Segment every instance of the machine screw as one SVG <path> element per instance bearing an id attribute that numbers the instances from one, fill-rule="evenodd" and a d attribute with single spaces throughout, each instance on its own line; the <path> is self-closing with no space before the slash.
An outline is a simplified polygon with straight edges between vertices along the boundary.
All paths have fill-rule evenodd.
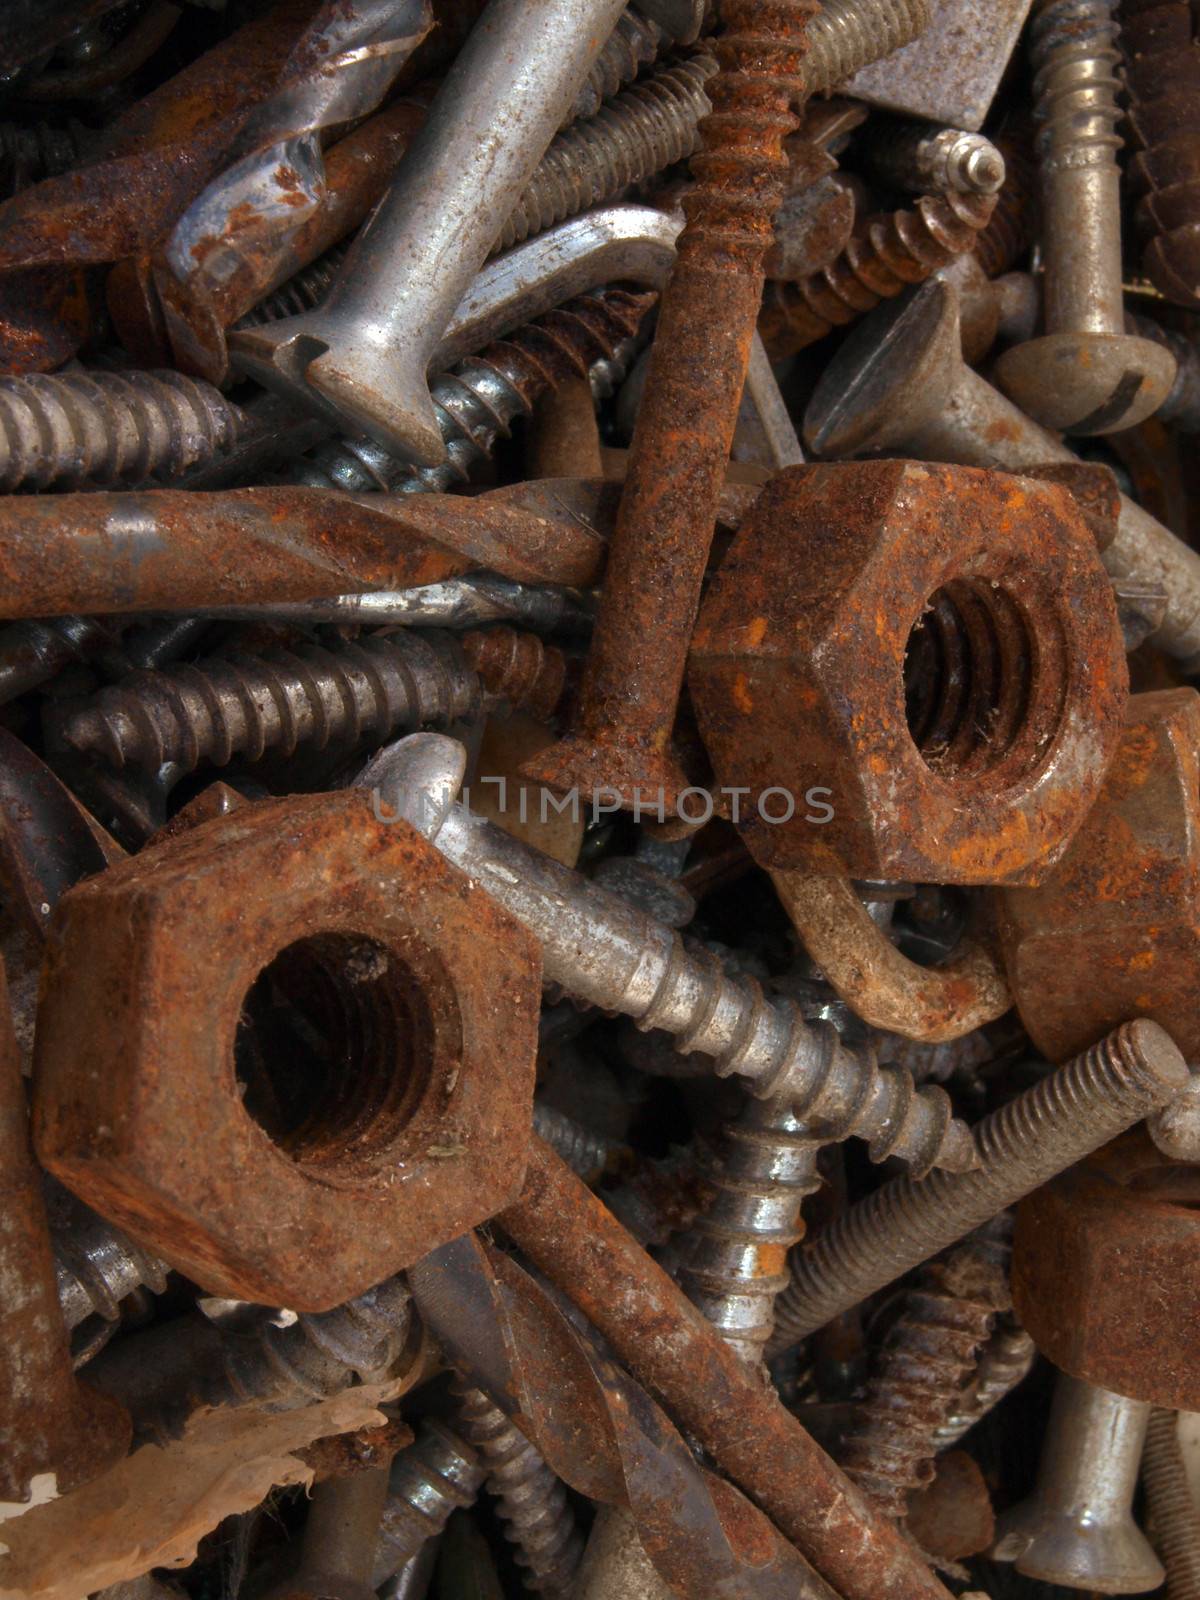
<path id="1" fill-rule="evenodd" d="M 549 1105 L 534 1101 L 532 1128 L 585 1183 L 594 1184 L 618 1161 L 625 1147 L 585 1127 L 564 1113 Z"/>
<path id="2" fill-rule="evenodd" d="M 1146 1538 L 1132 1519 L 1132 1505 L 1151 1408 L 1149 1403 L 1124 1397 L 1065 1374 L 1059 1374 L 1033 1496 L 999 1517 L 992 1559 L 1014 1562 L 1017 1572 L 1044 1582 L 1101 1593 L 1132 1594 L 1158 1588 L 1165 1573 Z"/>
<path id="3" fill-rule="evenodd" d="M 1149 1420 L 1142 1462 L 1142 1478 L 1152 1538 L 1165 1567 L 1168 1600 L 1195 1600 L 1200 1593 L 1200 1522 L 1178 1434 L 1178 1413 L 1155 1407 Z"/>
<path id="4" fill-rule="evenodd" d="M 973 1127 L 981 1164 L 965 1173 L 932 1172 L 919 1183 L 905 1177 L 885 1184 L 850 1209 L 793 1259 L 793 1281 L 777 1301 L 777 1332 L 771 1354 L 790 1345 L 976 1228 L 1171 1098 L 1190 1081 L 1186 1063 L 1164 1029 L 1144 1018 L 1124 1025 Z"/>
<path id="5" fill-rule="evenodd" d="M 805 441 L 816 454 L 838 457 L 883 450 L 900 451 L 918 459 L 951 462 L 1016 473 L 1050 463 L 1075 463 L 1078 458 L 1053 435 L 1016 407 L 962 360 L 957 295 L 951 286 L 935 279 L 918 288 L 911 297 L 879 308 L 845 343 L 824 371 L 805 413 Z M 1166 609 L 1151 636 L 1156 647 L 1187 661 L 1200 652 L 1200 557 L 1127 496 L 1122 496 L 1116 537 L 1101 556 L 1113 581 L 1166 594 Z"/>
<path id="6" fill-rule="evenodd" d="M 1116 30 L 1113 0 L 1036 0 L 1031 24 L 1043 224 L 1045 334 L 1005 351 L 996 363 L 997 382 L 1026 412 L 1051 429 L 1081 434 L 1105 434 L 1134 426 L 1155 411 L 1172 388 L 1174 361 L 1163 348 L 1126 332 L 1123 306 L 1117 123 Z"/>
<path id="7" fill-rule="evenodd" d="M 232 448 L 245 415 L 212 386 L 172 371 L 33 374 L 0 378 L 0 488 L 7 491 L 75 487 L 90 480 L 96 484 L 139 483 L 151 477 L 173 477 Z"/>
<path id="8" fill-rule="evenodd" d="M 893 187 L 921 193 L 937 192 L 987 195 L 999 192 L 1006 181 L 1005 159 L 999 148 L 983 135 L 950 127 L 938 128 L 925 124 L 900 122 L 879 127 L 868 154 L 871 171 Z"/>
<path id="9" fill-rule="evenodd" d="M 962 1172 L 977 1160 L 968 1129 L 951 1118 L 947 1097 L 933 1086 L 916 1091 L 907 1073 L 877 1066 L 872 1058 L 847 1047 L 830 1024 L 807 1025 L 796 1006 L 768 1000 L 752 980 L 729 978 L 711 952 L 686 950 L 678 933 L 582 875 L 508 835 L 453 800 L 464 771 L 465 753 L 451 738 L 420 733 L 385 749 L 365 767 L 356 782 L 377 789 L 380 801 L 413 821 L 451 862 L 474 879 L 542 941 L 545 978 L 598 1007 L 634 1017 L 644 1029 L 660 1029 L 676 1037 L 680 1052 L 698 1051 L 713 1057 L 718 1074 L 739 1073 L 759 1099 L 789 1099 L 795 1114 L 828 1141 L 856 1135 L 869 1140 L 873 1160 L 897 1154 L 923 1173 L 935 1164 Z"/>
<path id="10" fill-rule="evenodd" d="M 382 1513 L 370 1587 L 376 1589 L 408 1562 L 427 1541 L 441 1532 L 453 1511 L 471 1506 L 487 1474 L 475 1449 L 437 1419 L 422 1420 L 413 1443 L 394 1456 L 388 1477 L 388 1492 Z"/>
<path id="11" fill-rule="evenodd" d="M 497 1510 L 515 1547 L 515 1560 L 524 1570 L 525 1586 L 548 1597 L 569 1595 L 584 1547 L 562 1485 L 535 1448 L 484 1392 L 461 1383 L 454 1387 L 460 1401 L 459 1417 L 464 1433 L 478 1451 L 487 1472 L 487 1486 L 497 1500 Z"/>

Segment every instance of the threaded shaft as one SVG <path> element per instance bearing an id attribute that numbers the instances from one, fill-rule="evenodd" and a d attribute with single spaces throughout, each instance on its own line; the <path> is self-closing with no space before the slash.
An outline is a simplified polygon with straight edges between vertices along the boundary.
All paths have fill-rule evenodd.
<path id="1" fill-rule="evenodd" d="M 930 191 L 993 194 L 1001 190 L 1007 175 L 1003 155 L 992 141 L 980 134 L 949 127 L 932 129 L 926 124 L 902 124 L 887 127 L 886 133 L 872 144 L 870 155 L 872 170 L 895 187 L 921 192 Z"/>
<path id="2" fill-rule="evenodd" d="M 1035 116 L 1040 124 L 1036 145 L 1043 174 L 1084 165 L 1114 168 L 1122 141 L 1115 130 L 1119 119 L 1117 66 L 1120 58 L 1116 45 L 1118 27 L 1110 0 L 1041 0 L 1030 22 L 1030 48 L 1034 73 Z"/>
<path id="3" fill-rule="evenodd" d="M 6 190 L 10 195 L 43 179 L 64 173 L 82 159 L 86 131 L 78 124 L 56 129 L 43 121 L 28 125 L 5 122 L 0 124 L 0 169 L 12 178 Z"/>
<path id="4" fill-rule="evenodd" d="M 239 319 L 236 325 L 239 329 L 260 326 L 314 309 L 326 296 L 348 253 L 346 244 L 334 244 L 323 254 L 300 269 L 276 289 L 267 295 Z"/>
<path id="5" fill-rule="evenodd" d="M 0 377 L 0 488 L 10 491 L 73 487 L 89 480 L 99 484 L 138 483 L 152 476 L 175 476 L 232 448 L 244 416 L 211 385 L 173 372 L 35 374 Z"/>
<path id="6" fill-rule="evenodd" d="M 692 155 L 698 141 L 698 124 L 710 107 L 703 85 L 717 68 L 712 56 L 702 55 L 660 71 L 622 93 L 587 121 L 564 131 L 552 143 L 499 237 L 497 248 L 506 248 L 567 218 L 613 198 L 624 189 Z"/>
<path id="7" fill-rule="evenodd" d="M 460 1399 L 460 1420 L 464 1433 L 478 1451 L 487 1470 L 489 1491 L 496 1497 L 498 1513 L 515 1548 L 515 1559 L 522 1568 L 525 1585 L 535 1592 L 551 1596 L 568 1596 L 582 1555 L 583 1543 L 563 1486 L 534 1447 L 487 1395 L 460 1382 L 451 1386 Z"/>
<path id="8" fill-rule="evenodd" d="M 1011 269 L 1029 249 L 1035 236 L 1038 208 L 1037 175 L 1030 140 L 1018 134 L 998 137 L 996 145 L 1005 163 L 1005 183 L 995 198 L 995 206 L 990 219 L 977 236 L 973 248 L 983 270 L 988 277 L 996 277 Z"/>
<path id="9" fill-rule="evenodd" d="M 844 82 L 865 66 L 887 56 L 919 36 L 928 27 L 932 14 L 931 0 L 827 0 L 809 24 L 809 59 L 802 72 L 810 93 L 822 92 Z"/>
<path id="10" fill-rule="evenodd" d="M 239 1334 L 227 1339 L 219 1369 L 199 1376 L 204 1402 L 210 1406 L 266 1403 L 284 1410 L 316 1401 L 347 1388 L 356 1377 L 382 1373 L 398 1359 L 408 1335 L 411 1318 L 410 1295 L 399 1274 L 341 1306 L 327 1312 L 301 1314 L 291 1324 L 280 1328 L 266 1312 L 251 1335 Z"/>
<path id="11" fill-rule="evenodd" d="M 1200 1600 L 1200 1512 L 1194 1499 L 1178 1435 L 1176 1412 L 1157 1408 L 1151 1413 L 1142 1461 L 1142 1474 L 1153 1542 L 1166 1570 L 1168 1600 Z"/>
<path id="12" fill-rule="evenodd" d="M 1127 313 L 1126 326 L 1142 337 L 1152 339 L 1170 351 L 1176 360 L 1176 376 L 1170 392 L 1155 414 L 1161 422 L 1172 424 L 1184 432 L 1200 432 L 1200 352 L 1194 335 L 1166 327 L 1150 318 Z"/>
<path id="13" fill-rule="evenodd" d="M 65 714 L 60 726 L 61 738 L 75 751 L 98 754 L 118 769 L 130 764 L 152 771 L 169 762 L 188 773 L 205 761 L 222 767 L 237 755 L 258 762 L 268 750 L 289 758 L 302 745 L 319 751 L 332 742 L 359 742 L 370 736 L 381 742 L 397 730 L 432 722 L 447 724 L 470 713 L 478 698 L 478 680 L 452 638 L 426 629 L 420 633 L 373 636 L 327 649 L 310 644 L 257 657 L 213 659 L 201 664 L 176 664 L 160 671 L 134 672 L 119 685 L 100 690 L 85 706 Z"/>
<path id="14" fill-rule="evenodd" d="M 1001 1241 L 977 1235 L 925 1269 L 918 1285 L 907 1295 L 903 1311 L 890 1329 L 853 1426 L 847 1434 L 839 1460 L 847 1474 L 890 1516 L 904 1517 L 909 1491 L 932 1482 L 939 1429 L 945 1424 L 991 1331 L 996 1314 L 1010 1303 L 1004 1262 L 1008 1253 Z"/>
<path id="15" fill-rule="evenodd" d="M 472 1505 L 487 1473 L 473 1447 L 435 1419 L 426 1419 L 420 1424 L 414 1442 L 396 1455 L 390 1468 L 388 1497 L 382 1514 L 371 1585 L 375 1589 L 404 1565 L 426 1542 L 443 1530 L 452 1512 Z"/>
<path id="16" fill-rule="evenodd" d="M 600 111 L 602 104 L 637 77 L 643 67 L 654 61 L 662 50 L 673 42 L 662 27 L 630 5 L 625 10 L 593 63 L 571 109 L 568 122 L 592 118 Z"/>
<path id="17" fill-rule="evenodd" d="M 615 370 L 630 354 L 630 343 L 654 295 L 611 290 L 577 298 L 434 378 L 429 386 L 448 455 L 444 463 L 434 468 L 413 468 L 407 461 L 370 440 L 344 438 L 319 448 L 295 473 L 295 481 L 309 486 L 341 488 L 353 492 L 443 493 L 468 482 L 471 472 L 487 461 L 498 438 L 506 436 L 514 420 L 530 415 L 538 398 L 570 376 L 588 376 L 599 365 L 605 381 L 611 381 Z"/>
<path id="18" fill-rule="evenodd" d="M 546 1104 L 534 1101 L 532 1131 L 545 1141 L 576 1175 L 589 1184 L 595 1184 L 607 1170 L 618 1147 L 609 1139 L 588 1129 L 564 1113 Z"/>
<path id="19" fill-rule="evenodd" d="M 542 720 L 548 719 L 559 706 L 566 685 L 567 663 L 562 651 L 546 644 L 537 634 L 502 625 L 463 634 L 459 641 L 464 659 L 488 692 Z"/>
<path id="20" fill-rule="evenodd" d="M 774 1299 L 787 1283 L 787 1251 L 803 1234 L 801 1202 L 821 1185 L 815 1162 L 821 1144 L 797 1118 L 788 1102 L 750 1100 L 735 1123 L 725 1129 L 728 1148 L 722 1162 L 707 1174 L 716 1190 L 711 1203 L 678 1242 L 679 1278 L 686 1293 L 746 1363 L 757 1367 L 773 1328 Z"/>
<path id="21" fill-rule="evenodd" d="M 907 286 L 924 281 L 938 268 L 973 247 L 996 207 L 995 195 L 949 193 L 921 196 L 914 208 L 872 217 L 832 263 L 797 283 L 774 280 L 767 285 L 759 328 L 773 355 L 781 357 L 799 350 L 828 334 L 834 327 L 848 325 L 886 299 L 899 295 Z"/>
<path id="22" fill-rule="evenodd" d="M 1163 1028 L 1141 1018 L 1123 1026 L 982 1121 L 973 1129 L 981 1165 L 965 1173 L 933 1172 L 918 1184 L 907 1178 L 890 1182 L 850 1209 L 793 1261 L 793 1280 L 777 1302 L 777 1333 L 773 1349 L 787 1347 L 986 1221 L 1168 1100 L 1188 1083 L 1187 1065 Z"/>
<path id="23" fill-rule="evenodd" d="M 939 1454 L 955 1444 L 1017 1386 L 1029 1373 L 1037 1353 L 1033 1340 L 1015 1321 L 1002 1318 L 981 1354 L 975 1379 L 964 1393 L 960 1394 L 945 1422 L 938 1428 L 934 1438 L 935 1453 Z"/>
<path id="24" fill-rule="evenodd" d="M 58 1295 L 66 1328 L 73 1329 L 94 1314 L 113 1322 L 120 1316 L 120 1301 L 143 1286 L 158 1295 L 165 1291 L 168 1266 L 132 1240 L 105 1219 L 81 1206 L 73 1208 L 71 1230 L 55 1235 L 55 1263 Z"/>
<path id="25" fill-rule="evenodd" d="M 110 623 L 96 618 L 67 615 L 45 619 L 27 619 L 9 623 L 0 628 L 0 705 L 50 680 L 71 663 L 85 661 L 118 644 L 118 634 Z"/>

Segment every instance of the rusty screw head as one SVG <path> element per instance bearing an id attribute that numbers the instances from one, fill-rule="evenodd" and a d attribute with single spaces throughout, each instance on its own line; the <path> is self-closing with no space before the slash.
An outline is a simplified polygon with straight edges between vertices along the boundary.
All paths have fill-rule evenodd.
<path id="1" fill-rule="evenodd" d="M 788 469 L 775 479 L 746 518 L 704 604 L 693 643 L 689 679 L 702 732 L 721 784 L 750 791 L 741 808 L 745 840 L 762 864 L 841 874 L 963 884 L 1033 882 L 1059 857 L 1093 801 L 1117 738 L 1127 691 L 1126 667 L 1111 588 L 1086 525 L 1067 494 L 1056 486 L 972 469 L 886 461 Z"/>
<path id="2" fill-rule="evenodd" d="M 72 1190 L 215 1293 L 322 1311 L 348 1299 L 496 1212 L 520 1188 L 531 1114 L 541 970 L 536 946 L 524 930 L 405 823 L 378 821 L 366 792 L 346 791 L 243 807 L 82 883 L 61 900 L 51 933 L 36 1065 L 35 1134 L 40 1157 Z M 282 1046 L 287 1071 L 273 1076 L 256 1065 L 242 1019 L 258 994 L 272 1027 L 283 990 L 300 1020 Z M 302 1073 L 304 1039 L 317 1036 Z"/>

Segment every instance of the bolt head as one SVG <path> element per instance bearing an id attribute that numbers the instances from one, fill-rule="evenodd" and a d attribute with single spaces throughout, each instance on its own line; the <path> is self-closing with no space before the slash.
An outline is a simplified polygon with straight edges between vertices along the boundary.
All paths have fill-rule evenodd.
<path id="1" fill-rule="evenodd" d="M 1012 347 L 998 358 L 993 372 L 998 385 L 1025 413 L 1049 429 L 1079 435 L 1104 435 L 1132 428 L 1152 415 L 1167 397 L 1175 380 L 1177 365 L 1174 355 L 1154 341 L 1123 334 L 1050 334 Z"/>

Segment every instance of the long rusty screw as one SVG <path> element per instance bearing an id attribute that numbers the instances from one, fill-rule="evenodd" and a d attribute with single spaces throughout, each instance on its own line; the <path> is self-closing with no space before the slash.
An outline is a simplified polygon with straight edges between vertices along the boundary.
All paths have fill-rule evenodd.
<path id="1" fill-rule="evenodd" d="M 532 761 L 528 775 L 561 789 L 612 786 L 631 807 L 639 790 L 650 797 L 661 787 L 670 810 L 688 781 L 668 745 L 747 369 L 764 278 L 763 267 L 788 168 L 782 141 L 799 126 L 790 106 L 800 94 L 807 22 L 817 9 L 815 0 L 726 0 L 720 9 L 725 30 L 713 46 L 719 69 L 706 85 L 713 113 L 701 124 L 702 149 L 691 161 L 696 184 L 684 202 L 687 222 L 679 238 L 677 264 L 666 288 L 609 557 L 603 595 L 572 736 Z"/>
<path id="2" fill-rule="evenodd" d="M 932 1172 L 918 1183 L 904 1178 L 887 1183 L 850 1209 L 793 1262 L 793 1282 L 776 1303 L 777 1331 L 772 1353 L 789 1346 L 980 1225 L 1171 1098 L 1190 1081 L 1186 1063 L 1164 1029 L 1141 1018 L 1123 1026 L 976 1125 L 973 1130 L 982 1165 L 966 1173 Z"/>
<path id="3" fill-rule="evenodd" d="M 126 1452 L 130 1436 L 129 1420 L 120 1404 L 80 1384 L 73 1372 L 66 1331 L 59 1308 L 53 1258 L 39 1171 L 30 1146 L 26 1099 L 3 967 L 0 963 L 0 1285 L 0 1500 L 23 1503 L 29 1496 L 34 1476 L 52 1475 L 59 1494 L 91 1479 Z"/>
<path id="4" fill-rule="evenodd" d="M 1178 1414 L 1172 1410 L 1154 1409 L 1148 1426 L 1142 1463 L 1142 1477 L 1151 1526 L 1151 1537 L 1166 1570 L 1167 1600 L 1200 1600 L 1200 1511 L 1191 1488 L 1178 1434 Z"/>

